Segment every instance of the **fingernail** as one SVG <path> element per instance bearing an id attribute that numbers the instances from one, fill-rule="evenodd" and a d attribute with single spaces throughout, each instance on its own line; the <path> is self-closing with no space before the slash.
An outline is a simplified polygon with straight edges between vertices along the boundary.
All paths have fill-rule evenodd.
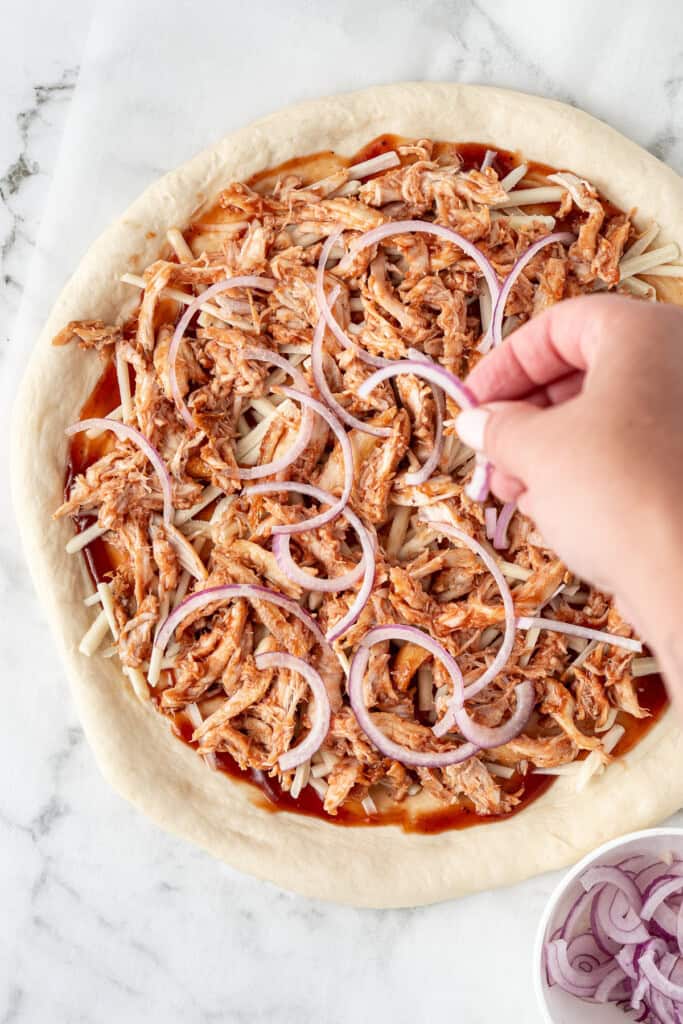
<path id="1" fill-rule="evenodd" d="M 475 408 L 462 411 L 455 420 L 455 429 L 462 442 L 476 451 L 483 451 L 486 427 L 490 415 L 489 411 L 483 408 Z"/>

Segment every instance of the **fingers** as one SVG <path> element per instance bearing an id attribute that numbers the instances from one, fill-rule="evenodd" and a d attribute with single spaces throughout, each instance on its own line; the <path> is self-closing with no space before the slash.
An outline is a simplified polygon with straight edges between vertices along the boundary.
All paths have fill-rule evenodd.
<path id="1" fill-rule="evenodd" d="M 525 397 L 525 401 L 540 408 L 546 408 L 553 405 L 558 405 L 570 400 L 581 393 L 585 379 L 585 374 L 579 371 L 575 372 L 543 388 L 537 389 Z"/>
<path id="2" fill-rule="evenodd" d="M 549 404 L 556 405 L 569 401 L 579 395 L 583 387 L 585 376 L 583 372 L 577 371 L 547 386 L 545 390 L 549 400 Z"/>
<path id="3" fill-rule="evenodd" d="M 516 478 L 498 469 L 494 469 L 491 475 L 490 484 L 490 489 L 502 503 L 518 501 L 525 489 L 523 484 Z"/>
<path id="4" fill-rule="evenodd" d="M 467 379 L 467 384 L 481 403 L 523 398 L 538 389 L 588 369 L 606 325 L 615 314 L 617 318 L 627 304 L 629 312 L 634 304 L 633 300 L 612 296 L 587 296 L 559 303 L 519 328 L 502 344 L 481 360 Z"/>
<path id="5" fill-rule="evenodd" d="M 523 486 L 528 479 L 534 452 L 538 447 L 538 438 L 543 436 L 543 422 L 546 416 L 552 416 L 552 410 L 544 410 L 530 403 L 516 402 L 507 402 L 478 407 L 461 413 L 456 419 L 455 428 L 462 441 L 476 451 L 484 453 L 492 461 L 499 476 L 495 490 L 498 494 L 498 486 L 508 496 L 512 485 L 502 477 L 512 477 Z M 516 495 L 511 495 L 504 500 L 515 500 Z"/>

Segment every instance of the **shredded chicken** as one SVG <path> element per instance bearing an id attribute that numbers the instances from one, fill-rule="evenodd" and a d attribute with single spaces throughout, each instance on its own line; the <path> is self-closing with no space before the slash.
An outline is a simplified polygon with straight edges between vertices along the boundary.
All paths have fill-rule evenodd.
<path id="1" fill-rule="evenodd" d="M 373 370 L 357 348 L 383 359 L 405 358 L 412 348 L 463 377 L 477 359 L 486 293 L 478 266 L 455 244 L 426 234 L 395 235 L 362 250 L 353 245 L 363 232 L 402 218 L 420 218 L 453 228 L 479 247 L 502 280 L 529 245 L 553 229 L 532 207 L 515 211 L 495 169 L 465 168 L 456 147 L 421 140 L 398 147 L 399 165 L 356 183 L 341 165 L 319 182 L 288 170 L 260 184 L 230 183 L 222 191 L 210 216 L 183 233 L 190 252 L 163 256 L 144 270 L 141 300 L 135 315 L 121 326 L 94 320 L 72 321 L 53 339 L 56 346 L 75 342 L 131 376 L 131 423 L 156 447 L 170 474 L 176 521 L 164 523 L 162 486 L 142 450 L 108 433 L 92 439 L 80 434 L 71 450 L 75 471 L 56 516 L 72 516 L 101 535 L 112 568 L 106 572 L 121 664 L 149 674 L 153 704 L 177 725 L 193 709 L 193 742 L 201 754 L 229 756 L 242 768 L 264 771 L 290 791 L 293 775 L 279 770 L 278 758 L 306 736 L 314 712 L 306 679 L 286 668 L 257 669 L 258 653 L 284 650 L 323 670 L 332 705 L 331 726 L 313 765 L 325 814 L 332 817 L 370 797 L 401 803 L 419 790 L 434 803 L 488 816 L 508 814 L 522 801 L 527 772 L 571 763 L 584 751 L 602 752 L 601 732 L 610 721 L 646 717 L 630 671 L 631 652 L 599 643 L 582 655 L 559 633 L 518 633 L 504 672 L 466 705 L 475 722 L 495 729 L 515 710 L 517 684 L 532 681 L 537 700 L 524 734 L 493 751 L 444 768 L 412 768 L 381 754 L 361 729 L 346 696 L 341 664 L 325 665 L 318 642 L 297 617 L 260 599 L 213 603 L 185 618 L 152 678 L 153 642 L 161 622 L 184 595 L 233 582 L 263 585 L 303 604 L 325 632 L 349 610 L 361 583 L 340 592 L 307 591 L 284 572 L 272 546 L 274 528 L 316 514 L 317 503 L 291 493 L 247 494 L 239 473 L 285 455 L 301 428 L 302 406 L 279 391 L 288 374 L 249 355 L 255 346 L 291 360 L 318 398 L 309 355 L 320 312 L 316 297 L 316 269 L 324 240 L 341 230 L 324 273 L 324 289 L 340 288 L 333 314 L 354 345 L 346 349 L 329 331 L 325 338 L 325 375 L 336 401 L 357 418 L 388 430 L 388 437 L 348 429 L 353 456 L 351 507 L 361 518 L 377 545 L 373 591 L 359 618 L 334 645 L 345 664 L 370 626 L 394 623 L 416 626 L 439 641 L 457 660 L 467 684 L 477 678 L 496 657 L 505 617 L 498 589 L 482 562 L 466 548 L 449 544 L 416 515 L 420 509 L 485 541 L 483 510 L 464 493 L 474 461 L 448 425 L 458 409 L 447 400 L 446 438 L 439 466 L 426 483 L 408 486 L 404 479 L 428 458 L 434 446 L 438 395 L 421 379 L 406 373 L 361 399 L 357 389 Z M 590 184 L 566 172 L 551 178 L 565 190 L 554 216 L 576 240 L 545 247 L 528 263 L 507 298 L 505 331 L 571 295 L 619 284 L 619 262 L 636 233 L 629 214 L 613 213 Z M 385 642 L 372 649 L 364 684 L 365 703 L 386 737 L 415 751 L 435 752 L 463 742 L 457 736 L 437 741 L 431 728 L 452 694 L 452 683 L 442 666 L 419 644 Z M 550 613 L 564 621 L 631 636 L 607 595 L 579 585 L 523 516 L 515 515 L 501 559 L 518 616 Z M 323 527 L 291 537 L 291 557 L 313 579 L 349 574 L 363 558 L 358 539 L 342 515 Z M 338 496 L 344 487 L 344 454 L 325 422 L 316 416 L 308 447 L 277 478 L 316 484 Z M 176 385 L 194 424 L 191 430 L 176 406 L 167 356 L 181 311 L 177 290 L 192 298 L 226 276 L 255 274 L 270 279 L 271 291 L 241 287 L 213 297 L 188 327 L 175 359 Z M 494 762 L 514 770 L 510 780 L 488 769 Z M 101 414 L 114 411 L 115 396 Z"/>

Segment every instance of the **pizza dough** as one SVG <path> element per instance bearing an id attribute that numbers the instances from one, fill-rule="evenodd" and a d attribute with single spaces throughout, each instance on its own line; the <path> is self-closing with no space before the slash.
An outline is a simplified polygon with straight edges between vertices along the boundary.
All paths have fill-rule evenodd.
<path id="1" fill-rule="evenodd" d="M 255 172 L 293 157 L 328 148 L 350 155 L 380 133 L 482 143 L 522 152 L 528 158 L 577 172 L 623 209 L 638 208 L 638 223 L 654 218 L 662 227 L 661 240 L 683 242 L 683 180 L 644 150 L 585 113 L 553 101 L 493 88 L 447 84 L 398 84 L 305 103 L 271 115 L 230 136 L 152 185 L 92 246 L 58 300 L 36 346 L 17 401 L 13 442 L 13 493 L 29 565 L 63 656 L 85 731 L 103 773 L 114 788 L 164 828 L 194 842 L 236 868 L 308 896 L 361 906 L 392 907 L 424 904 L 515 881 L 574 862 L 592 848 L 619 833 L 656 824 L 683 804 L 683 744 L 674 714 L 669 710 L 634 749 L 576 795 L 572 778 L 559 778 L 545 795 L 510 819 L 433 835 L 403 833 L 398 827 L 341 827 L 316 818 L 271 811 L 254 802 L 254 789 L 208 769 L 196 753 L 173 737 L 164 719 L 136 700 L 115 659 L 82 657 L 77 647 L 93 616 L 82 600 L 92 589 L 81 558 L 65 553 L 72 523 L 50 519 L 62 499 L 67 443 L 63 429 L 72 422 L 102 370 L 98 358 L 75 347 L 52 349 L 50 340 L 70 319 L 120 319 L 136 302 L 119 275 L 142 270 L 162 249 L 168 227 L 184 227 L 230 179 L 246 180 Z"/>

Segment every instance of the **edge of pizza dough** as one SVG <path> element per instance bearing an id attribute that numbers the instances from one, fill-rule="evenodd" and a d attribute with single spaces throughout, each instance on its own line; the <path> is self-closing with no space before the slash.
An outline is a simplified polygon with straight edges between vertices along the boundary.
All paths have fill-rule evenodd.
<path id="1" fill-rule="evenodd" d="M 196 754 L 176 741 L 161 718 L 134 698 L 114 660 L 79 655 L 78 645 L 93 616 L 82 600 L 91 588 L 81 560 L 63 550 L 72 530 L 70 522 L 52 522 L 51 513 L 61 500 L 66 446 L 63 431 L 88 395 L 100 371 L 99 362 L 72 346 L 55 350 L 49 342 L 68 319 L 117 317 L 135 299 L 118 279 L 123 272 L 143 269 L 159 253 L 169 226 L 184 227 L 225 183 L 299 155 L 329 147 L 350 155 L 379 133 L 481 142 L 520 151 L 529 158 L 577 171 L 623 208 L 639 207 L 639 219 L 654 217 L 662 226 L 662 238 L 683 243 L 683 180 L 648 153 L 601 122 L 570 106 L 524 94 L 482 86 L 407 83 L 380 87 L 305 103 L 280 111 L 234 133 L 153 184 L 91 247 L 58 299 L 34 350 L 16 403 L 12 471 L 14 501 L 29 565 L 61 652 L 84 728 L 101 770 L 114 788 L 162 827 L 192 841 L 234 867 L 308 896 L 361 906 L 390 907 L 424 904 L 515 882 L 539 872 L 568 865 L 605 840 L 632 829 L 652 826 L 683 804 L 682 735 L 668 712 L 637 747 L 576 796 L 571 780 L 559 778 L 548 792 L 518 815 L 507 820 L 434 835 L 406 834 L 396 827 L 338 827 L 321 820 L 266 810 L 253 801 L 253 789 L 209 770 Z"/>

